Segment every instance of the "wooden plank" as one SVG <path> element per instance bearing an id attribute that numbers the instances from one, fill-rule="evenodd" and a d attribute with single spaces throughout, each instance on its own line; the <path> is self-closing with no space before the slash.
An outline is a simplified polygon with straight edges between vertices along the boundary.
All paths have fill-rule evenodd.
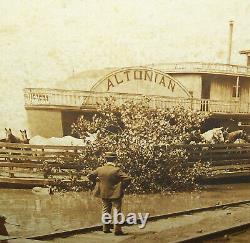
<path id="1" fill-rule="evenodd" d="M 198 151 L 191 152 L 190 150 L 189 155 L 189 157 L 192 158 L 208 158 L 208 157 L 212 158 L 220 156 L 222 157 L 225 156 L 232 156 L 236 155 L 240 157 L 241 155 L 245 155 L 248 154 L 250 159 L 250 150 L 237 149 L 234 149 L 230 150 L 225 150 L 207 151 L 202 151 L 196 152 Z"/>
<path id="2" fill-rule="evenodd" d="M 0 174 L 0 179 L 1 177 L 16 178 L 26 178 L 43 179 L 44 177 L 44 172 L 42 171 L 35 171 L 37 172 L 31 171 L 25 171 L 15 170 L 16 169 L 9 171 L 5 171 Z M 88 175 L 84 172 L 70 171 L 61 171 L 57 172 L 53 172 L 47 173 L 47 176 L 54 179 L 62 179 L 69 178 L 72 176 L 77 176 L 79 179 L 87 176 Z M 12 173 L 12 177 L 10 176 L 10 172 Z"/>
<path id="3" fill-rule="evenodd" d="M 55 179 L 51 179 L 35 178 L 16 178 L 0 177 L 0 184 L 14 184 L 19 185 L 36 186 L 42 186 L 52 184 L 55 182 Z"/>
<path id="4" fill-rule="evenodd" d="M 5 158 L 16 159 L 34 161 L 45 160 L 43 161 L 47 160 L 56 161 L 57 159 L 61 159 L 65 161 L 73 161 L 74 159 L 74 157 L 55 156 L 36 156 L 20 155 L 22 154 L 18 155 L 2 154 L 0 154 L 0 158 Z"/>
<path id="5" fill-rule="evenodd" d="M 250 154 L 249 152 L 247 153 L 239 153 L 225 154 L 221 154 L 209 156 L 213 159 L 215 158 L 219 159 L 222 158 L 226 158 L 230 159 L 231 158 L 235 158 L 239 159 L 248 158 L 250 159 Z M 208 156 L 204 156 L 204 158 L 206 157 Z"/>
<path id="6" fill-rule="evenodd" d="M 4 147 L 19 148 L 43 149 L 47 149 L 70 150 L 76 150 L 74 149 L 81 150 L 86 150 L 89 148 L 86 146 L 67 146 L 49 145 L 33 145 L 29 144 L 15 143 L 4 143 L 0 142 L 0 147 Z"/>
<path id="7" fill-rule="evenodd" d="M 45 155 L 66 155 L 73 154 L 71 155 L 81 154 L 80 152 L 76 152 L 71 150 L 72 151 L 64 151 L 66 150 L 58 151 L 50 151 L 44 150 L 46 151 L 38 150 L 34 150 L 16 149 L 5 149 L 1 148 L 0 150 L 0 154 L 4 154 L 8 153 L 15 154 L 29 154 L 36 155 L 40 154 Z"/>
<path id="8" fill-rule="evenodd" d="M 238 153 L 240 154 L 227 154 L 207 156 L 202 156 L 201 159 L 205 161 L 208 160 L 216 161 L 220 160 L 224 160 L 229 159 L 227 160 L 237 159 L 235 160 L 245 159 L 249 158 L 250 160 L 250 153 L 242 153 L 244 154 Z"/>
<path id="9" fill-rule="evenodd" d="M 0 167 L 5 168 L 5 167 L 16 168 L 42 168 L 43 166 L 43 165 L 40 161 L 40 163 L 35 162 L 37 163 L 23 163 L 5 162 L 0 162 Z M 70 169 L 81 170 L 85 168 L 83 167 L 85 166 L 74 163 L 68 164 L 63 164 L 52 162 L 54 163 L 47 163 L 55 168 L 66 169 Z"/>
<path id="10" fill-rule="evenodd" d="M 210 153 L 219 153 L 224 152 L 226 153 L 232 151 L 232 152 L 243 151 L 250 151 L 250 147 L 244 148 L 246 147 L 234 147 L 230 148 L 211 148 L 207 149 L 195 150 L 188 150 L 188 152 L 195 152 Z"/>
<path id="11" fill-rule="evenodd" d="M 223 165 L 232 165 L 232 164 L 236 165 L 240 164 L 238 165 L 243 164 L 250 164 L 250 159 L 243 159 L 239 160 L 226 160 L 214 161 L 212 162 L 212 166 Z"/>
<path id="12" fill-rule="evenodd" d="M 26 168 L 42 168 L 43 166 L 43 164 L 27 163 L 20 163 L 4 162 L 0 162 L 0 167 L 11 167 Z"/>
<path id="13" fill-rule="evenodd" d="M 21 159 L 19 160 L 23 159 L 32 161 L 41 160 L 55 160 L 59 157 L 49 156 L 51 157 L 47 156 L 36 156 L 20 155 L 22 154 L 18 155 L 2 154 L 0 154 L 0 158 L 4 158 L 17 159 Z"/>
<path id="14" fill-rule="evenodd" d="M 210 165 L 214 167 L 222 165 L 230 165 L 228 166 L 233 165 L 250 165 L 250 160 L 248 159 L 244 159 L 240 160 L 226 160 L 212 161 L 210 162 L 209 160 Z M 191 167 L 193 164 L 197 162 L 198 161 L 191 161 L 193 162 L 188 162 L 188 163 Z M 202 162 L 205 163 L 207 162 Z"/>
<path id="15" fill-rule="evenodd" d="M 249 170 L 250 173 L 250 164 L 242 164 L 238 165 L 232 164 L 230 165 L 220 165 L 214 166 L 214 164 L 211 168 L 211 170 L 238 170 L 240 169 Z"/>
<path id="16" fill-rule="evenodd" d="M 219 144 L 197 144 L 189 145 L 191 144 L 183 145 L 167 145 L 167 147 L 174 148 L 178 148 L 189 149 L 191 150 L 197 148 L 210 148 L 208 149 L 217 148 L 226 148 L 243 147 L 248 148 L 250 147 L 250 143 L 240 144 L 223 143 Z"/>
<path id="17" fill-rule="evenodd" d="M 250 148 L 240 148 L 234 149 L 236 148 L 232 148 L 228 149 L 215 149 L 200 151 L 204 154 L 208 153 L 211 154 L 222 153 L 226 153 L 241 152 L 250 152 Z"/>
<path id="18" fill-rule="evenodd" d="M 42 187 L 48 185 L 53 185 L 56 183 L 56 179 L 52 178 L 53 179 L 35 178 L 14 178 L 4 177 L 0 177 L 0 186 L 2 187 L 21 188 L 32 188 L 36 186 Z M 88 183 L 88 180 L 85 178 L 77 180 L 80 183 Z M 62 181 L 66 181 L 70 182 L 70 180 L 64 180 Z"/>
<path id="19" fill-rule="evenodd" d="M 221 173 L 214 175 L 201 176 L 204 178 L 209 178 L 213 179 L 211 178 L 217 179 L 222 178 L 220 179 L 231 177 L 229 178 L 240 177 L 250 177 L 250 172 L 246 172 L 244 171 L 242 172 L 239 171 L 235 172 Z"/>

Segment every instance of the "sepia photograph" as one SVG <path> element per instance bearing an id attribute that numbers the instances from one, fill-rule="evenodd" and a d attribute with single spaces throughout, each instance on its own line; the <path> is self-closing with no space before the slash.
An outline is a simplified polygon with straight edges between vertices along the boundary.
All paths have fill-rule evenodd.
<path id="1" fill-rule="evenodd" d="M 31 0 L 0 0 L 0 213 L 0 243 L 167 243 L 250 242 L 250 25 L 250 0 Z"/>

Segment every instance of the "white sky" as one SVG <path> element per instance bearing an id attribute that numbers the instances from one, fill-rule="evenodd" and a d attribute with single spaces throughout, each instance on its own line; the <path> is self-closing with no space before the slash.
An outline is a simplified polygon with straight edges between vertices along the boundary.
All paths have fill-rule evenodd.
<path id="1" fill-rule="evenodd" d="M 22 87 L 45 87 L 71 76 L 74 68 L 75 73 L 91 68 L 118 67 L 156 63 L 190 61 L 217 62 L 225 63 L 227 55 L 228 23 L 231 19 L 235 21 L 233 40 L 233 48 L 232 63 L 239 64 L 246 64 L 245 57 L 238 54 L 239 50 L 250 49 L 250 0 L 125 0 L 7 0 L 0 0 L 0 68 L 1 94 L 0 99 L 2 119 L 0 126 L 26 126 L 23 117 L 17 125 L 14 116 L 24 117 L 22 93 Z M 2 117 L 6 111 L 8 116 Z"/>

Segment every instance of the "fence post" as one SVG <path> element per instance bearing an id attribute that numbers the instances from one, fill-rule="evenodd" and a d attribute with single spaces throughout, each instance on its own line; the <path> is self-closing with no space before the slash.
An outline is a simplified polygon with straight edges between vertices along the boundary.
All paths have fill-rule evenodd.
<path id="1" fill-rule="evenodd" d="M 77 153 L 78 150 L 76 146 L 74 149 L 74 153 L 78 154 Z"/>
<path id="2" fill-rule="evenodd" d="M 43 147 L 42 150 L 41 148 L 42 154 L 40 155 L 45 156 L 44 150 L 45 151 Z"/>
<path id="3" fill-rule="evenodd" d="M 193 91 L 189 91 L 191 97 L 190 98 L 190 109 L 193 110 L 193 101 L 194 103 L 193 96 Z"/>

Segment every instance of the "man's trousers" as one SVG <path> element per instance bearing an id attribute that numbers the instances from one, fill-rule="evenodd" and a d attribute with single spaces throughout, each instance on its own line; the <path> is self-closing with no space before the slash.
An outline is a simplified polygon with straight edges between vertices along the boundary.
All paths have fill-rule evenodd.
<path id="1" fill-rule="evenodd" d="M 114 207 L 112 208 L 117 210 L 117 213 L 121 213 L 122 199 L 123 198 L 119 198 L 117 199 L 102 199 L 102 214 L 107 213 L 109 213 L 111 215 L 112 206 Z M 111 228 L 111 224 L 103 224 L 103 231 L 109 231 Z M 121 224 L 115 224 L 114 227 L 114 231 L 117 232 L 121 232 Z M 120 219 L 118 217 L 118 219 L 120 223 Z"/>

